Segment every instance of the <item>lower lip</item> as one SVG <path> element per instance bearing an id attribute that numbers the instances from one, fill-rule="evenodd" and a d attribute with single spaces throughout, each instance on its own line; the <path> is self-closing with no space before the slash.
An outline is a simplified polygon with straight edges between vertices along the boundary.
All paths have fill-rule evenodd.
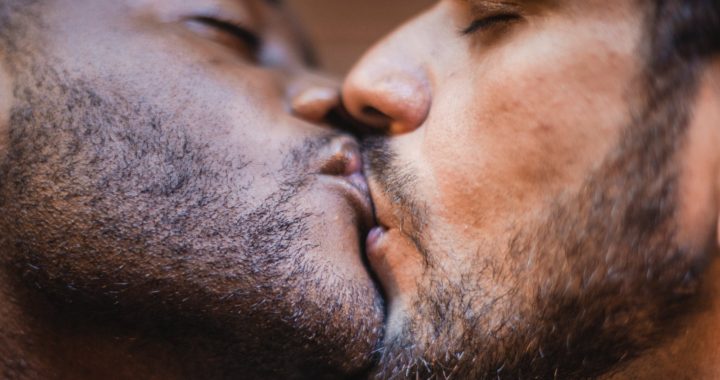
<path id="1" fill-rule="evenodd" d="M 368 247 L 372 247 L 374 248 L 378 243 L 384 233 L 384 228 L 380 227 L 374 227 L 368 234 L 367 238 L 367 242 L 366 242 Z"/>
<path id="2" fill-rule="evenodd" d="M 384 235 L 386 231 L 383 227 L 378 226 L 371 229 L 368 234 L 366 240 L 366 253 L 369 258 L 377 257 L 380 253 L 380 242 Z"/>

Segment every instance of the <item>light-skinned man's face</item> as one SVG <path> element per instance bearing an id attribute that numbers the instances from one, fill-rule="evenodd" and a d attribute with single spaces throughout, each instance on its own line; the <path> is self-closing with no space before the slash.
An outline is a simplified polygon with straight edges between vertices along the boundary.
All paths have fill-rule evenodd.
<path id="1" fill-rule="evenodd" d="M 305 120 L 320 120 L 337 96 L 321 85 L 325 80 L 309 74 L 300 35 L 280 5 L 265 0 L 127 1 L 68 0 L 40 2 L 9 1 L 0 6 L 10 17 L 2 29 L 6 44 L 3 50 L 3 83 L 2 160 L 0 204 L 3 265 L 15 268 L 45 293 L 79 306 L 63 308 L 95 320 L 113 319 L 160 337 L 170 335 L 182 351 L 183 343 L 196 342 L 191 355 L 208 354 L 211 371 L 196 376 L 283 378 L 293 376 L 347 376 L 367 367 L 380 332 L 383 315 L 380 297 L 361 260 L 360 239 L 372 221 L 357 146 L 352 139 Z"/>
<path id="2" fill-rule="evenodd" d="M 367 254 L 387 293 L 389 303 L 385 349 L 379 373 L 382 377 L 523 378 L 577 378 L 597 375 L 651 343 L 686 298 L 696 290 L 698 272 L 715 243 L 717 174 L 712 167 L 717 150 L 700 141 L 718 143 L 716 129 L 704 130 L 691 123 L 689 108 L 699 109 L 717 94 L 717 89 L 696 96 L 695 82 L 680 69 L 671 72 L 672 63 L 650 69 L 652 12 L 634 1 L 478 1 L 443 0 L 375 46 L 350 74 L 342 90 L 346 109 L 359 120 L 386 130 L 389 137 L 368 137 L 366 165 L 379 225 L 367 238 Z"/>

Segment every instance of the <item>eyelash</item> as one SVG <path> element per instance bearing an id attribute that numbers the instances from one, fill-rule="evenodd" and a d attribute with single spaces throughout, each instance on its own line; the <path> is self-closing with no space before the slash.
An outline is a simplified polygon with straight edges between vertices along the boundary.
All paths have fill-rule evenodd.
<path id="1" fill-rule="evenodd" d="M 508 24 L 516 21 L 520 19 L 520 16 L 516 14 L 506 13 L 502 13 L 482 18 L 474 21 L 466 28 L 460 32 L 464 35 L 469 35 L 482 30 L 487 30 L 493 27 Z"/>
<path id="2" fill-rule="evenodd" d="M 201 16 L 196 17 L 192 17 L 191 20 L 198 22 L 217 29 L 238 38 L 243 41 L 254 55 L 258 54 L 262 46 L 262 40 L 258 35 L 250 31 L 244 27 L 235 23 L 211 17 Z"/>

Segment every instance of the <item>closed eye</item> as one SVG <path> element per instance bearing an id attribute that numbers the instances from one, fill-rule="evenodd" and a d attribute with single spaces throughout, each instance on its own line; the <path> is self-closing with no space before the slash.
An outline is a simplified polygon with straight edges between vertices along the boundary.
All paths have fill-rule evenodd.
<path id="1" fill-rule="evenodd" d="M 495 27 L 505 25 L 520 20 L 520 16 L 516 14 L 506 13 L 501 13 L 478 19 L 474 21 L 466 28 L 460 32 L 464 35 L 469 35 L 479 31 L 486 30 Z"/>
<path id="2" fill-rule="evenodd" d="M 262 46 L 262 41 L 260 37 L 246 28 L 234 22 L 207 16 L 196 16 L 194 17 L 189 17 L 186 21 L 196 22 L 215 29 L 221 32 L 229 35 L 243 43 L 247 49 L 256 58 Z"/>

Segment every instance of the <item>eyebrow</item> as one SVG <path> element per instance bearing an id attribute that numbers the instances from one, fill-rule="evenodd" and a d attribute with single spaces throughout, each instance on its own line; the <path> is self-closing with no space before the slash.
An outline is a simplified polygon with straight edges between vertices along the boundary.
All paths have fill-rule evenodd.
<path id="1" fill-rule="evenodd" d="M 496 0 L 458 0 L 458 1 L 472 5 L 478 4 L 483 5 L 519 5 L 519 3 L 522 3 L 527 1 L 520 0 L 520 1 L 516 0 L 512 1 Z"/>
<path id="2" fill-rule="evenodd" d="M 558 5 L 561 0 L 456 0 L 466 5 L 477 11 L 487 12 L 507 10 L 510 9 L 514 9 L 518 11 L 541 8 L 545 8 Z"/>
<path id="3" fill-rule="evenodd" d="M 515 0 L 511 1 L 497 0 L 457 0 L 462 3 L 465 4 L 474 9 L 486 11 L 490 11 L 500 9 L 504 9 L 510 7 L 519 7 L 528 1 L 522 1 Z"/>
<path id="4" fill-rule="evenodd" d="M 264 0 L 266 3 L 270 5 L 275 7 L 279 7 L 283 5 L 283 0 Z"/>
<path id="5" fill-rule="evenodd" d="M 510 1 L 504 0 L 457 0 L 461 2 L 468 4 L 472 6 L 493 7 L 510 6 L 522 6 L 537 5 L 549 2 L 548 0 L 514 0 Z"/>

